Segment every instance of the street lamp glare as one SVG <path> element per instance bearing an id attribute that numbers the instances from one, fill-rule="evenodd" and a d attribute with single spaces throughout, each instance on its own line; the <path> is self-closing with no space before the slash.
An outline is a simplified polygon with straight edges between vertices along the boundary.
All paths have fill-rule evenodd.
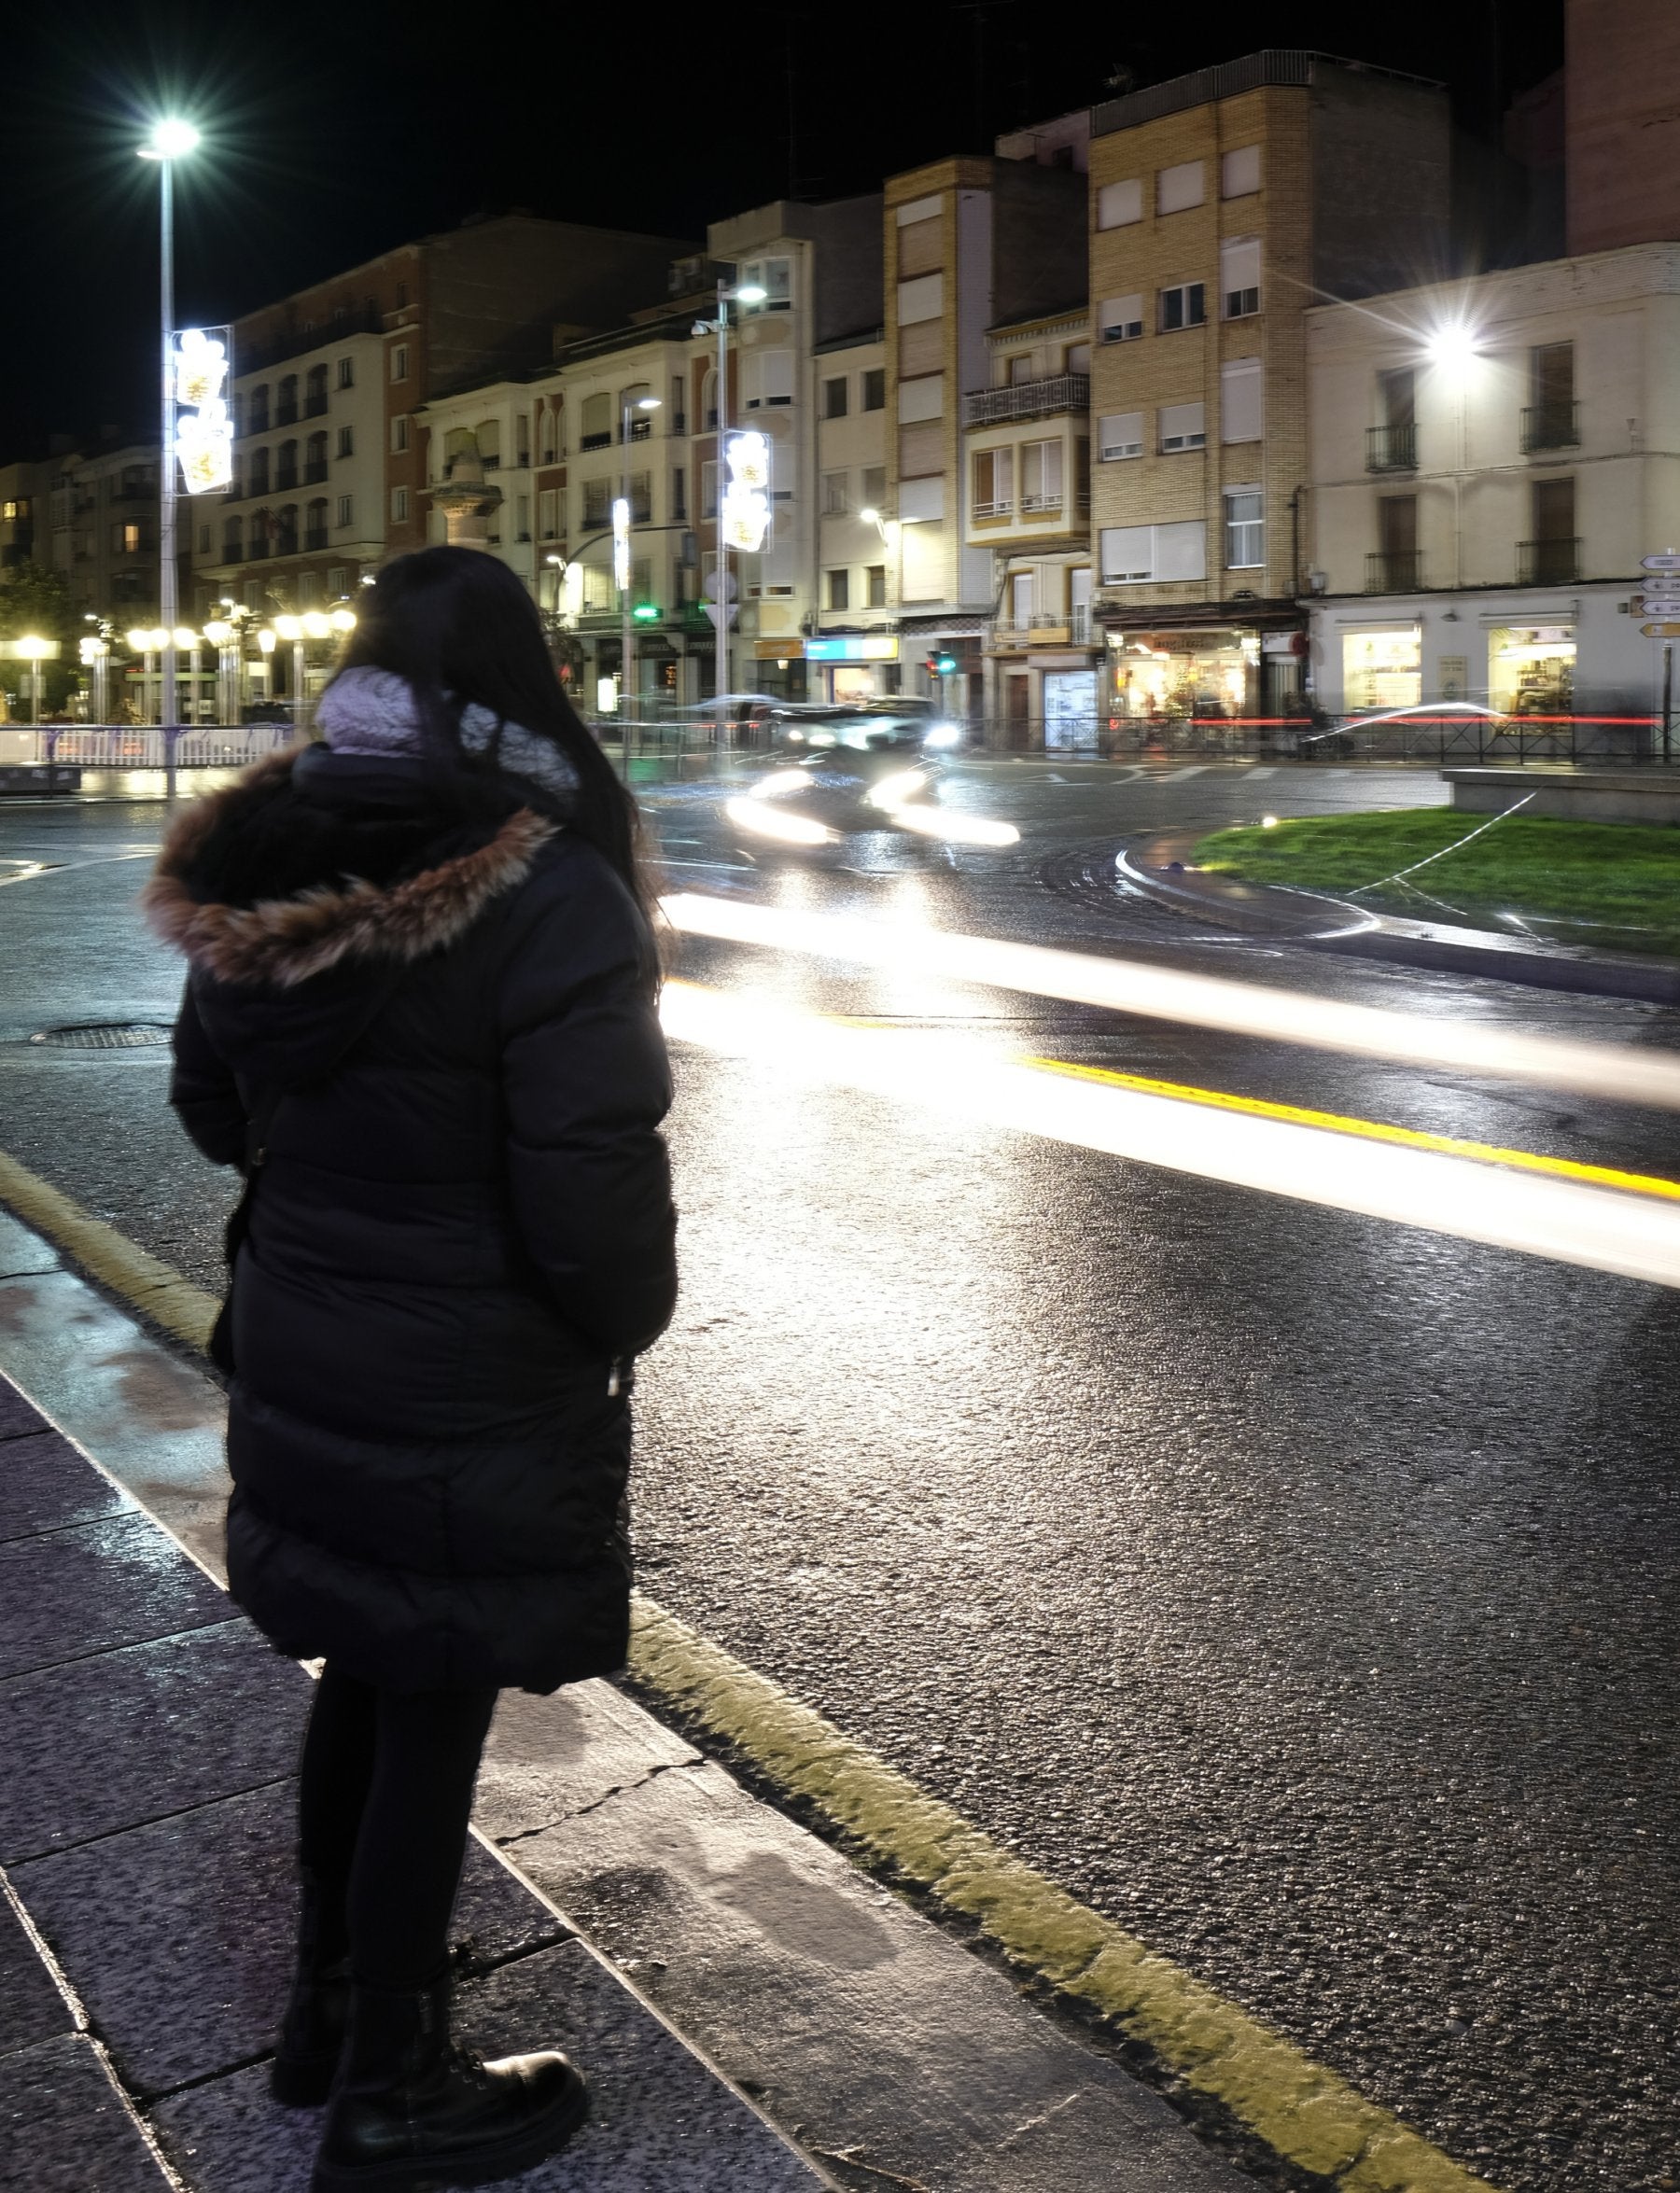
<path id="1" fill-rule="evenodd" d="M 165 161 L 189 155 L 201 144 L 201 133 L 193 125 L 177 118 L 164 118 L 156 123 L 147 143 L 139 148 L 139 157 Z"/>
<path id="2" fill-rule="evenodd" d="M 865 507 L 860 510 L 859 515 L 862 522 L 878 525 L 881 522 L 880 512 L 875 507 Z"/>
<path id="3" fill-rule="evenodd" d="M 662 408 L 662 399 L 651 396 L 644 396 L 637 399 L 636 408 L 643 412 L 651 412 L 657 409 Z"/>
<path id="4" fill-rule="evenodd" d="M 1427 341 L 1427 354 L 1432 363 L 1441 367 L 1464 368 L 1477 356 L 1477 342 L 1474 330 L 1466 324 L 1461 321 L 1442 324 L 1432 332 Z"/>
<path id="5" fill-rule="evenodd" d="M 735 300 L 743 303 L 752 304 L 764 301 L 767 297 L 767 290 L 761 285 L 749 283 L 737 287 L 733 293 Z"/>

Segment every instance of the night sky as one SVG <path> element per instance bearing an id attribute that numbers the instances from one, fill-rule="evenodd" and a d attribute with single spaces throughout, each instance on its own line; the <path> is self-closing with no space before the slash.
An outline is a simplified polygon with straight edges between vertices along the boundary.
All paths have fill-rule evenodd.
<path id="1" fill-rule="evenodd" d="M 152 115 L 175 109 L 204 130 L 204 147 L 177 170 L 177 323 L 221 322 L 409 238 L 513 206 L 557 217 L 700 238 L 708 220 L 790 192 L 819 198 L 875 187 L 884 175 L 958 150 L 986 150 L 996 133 L 1108 97 L 1117 70 L 1141 86 L 1266 45 L 1312 48 L 1446 80 L 1465 137 L 1490 139 L 1505 104 L 1561 63 L 1562 0 L 1430 0 L 1364 15 L 1345 3 L 1212 9 L 1048 8 L 1043 0 L 852 0 L 833 10 L 739 0 L 726 7 L 526 6 L 500 0 L 448 7 L 385 0 L 254 7 L 231 0 L 28 0 L 0 35 L 7 328 L 0 351 L 0 461 L 41 453 L 50 432 L 94 433 L 105 422 L 150 430 L 157 309 L 157 174 L 133 152 Z"/>

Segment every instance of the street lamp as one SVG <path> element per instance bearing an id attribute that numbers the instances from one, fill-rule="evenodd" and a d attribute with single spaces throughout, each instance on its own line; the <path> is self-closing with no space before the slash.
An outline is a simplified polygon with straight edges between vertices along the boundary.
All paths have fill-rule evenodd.
<path id="1" fill-rule="evenodd" d="M 764 301 L 768 292 L 759 284 L 730 285 L 720 275 L 717 286 L 717 307 L 715 320 L 695 322 L 694 333 L 715 332 L 717 340 L 716 479 L 716 564 L 717 596 L 714 605 L 717 637 L 717 693 L 721 698 L 729 689 L 729 649 L 730 608 L 727 597 L 727 547 L 723 534 L 722 503 L 726 468 L 724 447 L 728 426 L 727 370 L 728 308 L 730 301 L 751 304 Z"/>
<path id="2" fill-rule="evenodd" d="M 160 119 L 137 156 L 157 161 L 160 173 L 161 411 L 160 484 L 160 622 L 167 631 L 174 627 L 177 612 L 177 572 L 175 559 L 175 461 L 171 357 L 174 309 L 173 167 L 175 160 L 190 155 L 202 140 L 196 127 L 177 118 Z M 164 645 L 159 705 L 167 746 L 177 718 L 174 652 Z"/>
<path id="3" fill-rule="evenodd" d="M 648 414 L 661 407 L 661 399 L 647 394 L 632 402 L 627 393 L 621 404 L 621 496 L 614 512 L 615 578 L 620 589 L 622 650 L 619 705 L 623 762 L 627 774 L 629 761 L 627 711 L 635 705 L 633 594 L 634 566 L 630 541 L 634 519 L 631 497 L 630 450 L 633 411 Z"/>
<path id="4" fill-rule="evenodd" d="M 43 674 L 41 665 L 44 660 L 56 651 L 56 643 L 32 635 L 19 638 L 14 644 L 16 655 L 31 663 L 31 724 L 38 727 L 40 717 L 40 690 Z"/>

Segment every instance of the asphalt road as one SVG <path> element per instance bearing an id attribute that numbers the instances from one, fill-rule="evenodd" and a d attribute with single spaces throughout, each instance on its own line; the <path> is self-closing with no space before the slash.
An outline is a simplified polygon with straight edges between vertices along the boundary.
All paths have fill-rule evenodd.
<path id="1" fill-rule="evenodd" d="M 1671 1449 L 1680 1388 L 1680 1297 L 1646 1286 L 793 1083 L 768 1067 L 683 1050 L 672 1132 L 683 1209 L 684 1303 L 640 1386 L 639 1543 L 651 1590 L 1083 1897 L 1128 1925 L 1512 2193 L 1636 2193 L 1680 2184 L 1680 2084 L 1673 2074 L 1680 1916 L 1675 1759 L 1680 1502 Z M 1113 852 L 1139 831 L 1440 798 L 1423 772 L 1106 770 L 1075 764 L 969 768 L 955 796 L 1023 830 L 1003 854 L 865 842 L 834 863 L 742 858 L 707 786 L 651 800 L 671 885 L 783 905 L 867 911 L 1535 1029 L 1680 1048 L 1680 1015 L 1636 1004 L 1523 991 L 1211 936 L 1116 887 Z M 130 906 L 161 810 L 63 804 L 0 811 L 1 1146 L 209 1285 L 225 1194 L 163 1115 L 161 1052 L 70 1053 L 26 1041 L 62 1022 L 168 1019 L 177 971 L 140 933 Z M 685 945 L 682 974 L 874 1020 L 955 1028 L 991 1048 L 1113 1067 L 1575 1158 L 1673 1172 L 1672 1118 L 899 975 L 861 973 L 738 947 Z"/>

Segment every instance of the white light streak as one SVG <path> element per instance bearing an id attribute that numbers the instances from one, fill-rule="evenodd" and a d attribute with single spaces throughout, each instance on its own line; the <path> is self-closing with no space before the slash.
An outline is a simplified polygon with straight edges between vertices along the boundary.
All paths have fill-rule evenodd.
<path id="1" fill-rule="evenodd" d="M 749 1058 L 801 1084 L 852 1088 L 1006 1131 L 1021 1132 L 1213 1180 L 1674 1288 L 1680 1286 L 1680 1204 L 1249 1115 L 1068 1078 L 1031 1065 L 988 1057 L 978 1044 L 943 1035 L 859 1027 L 761 999 L 674 981 L 665 984 L 660 1011 L 668 1036 L 717 1053 Z"/>
<path id="2" fill-rule="evenodd" d="M 665 917 L 681 932 L 856 964 L 931 975 L 1253 1037 L 1394 1061 L 1418 1068 L 1465 1072 L 1661 1109 L 1680 1110 L 1680 1056 L 1631 1046 L 1522 1034 L 1484 1023 L 1373 1007 L 1127 961 L 932 929 L 917 923 L 881 921 L 679 893 L 662 901 Z"/>

